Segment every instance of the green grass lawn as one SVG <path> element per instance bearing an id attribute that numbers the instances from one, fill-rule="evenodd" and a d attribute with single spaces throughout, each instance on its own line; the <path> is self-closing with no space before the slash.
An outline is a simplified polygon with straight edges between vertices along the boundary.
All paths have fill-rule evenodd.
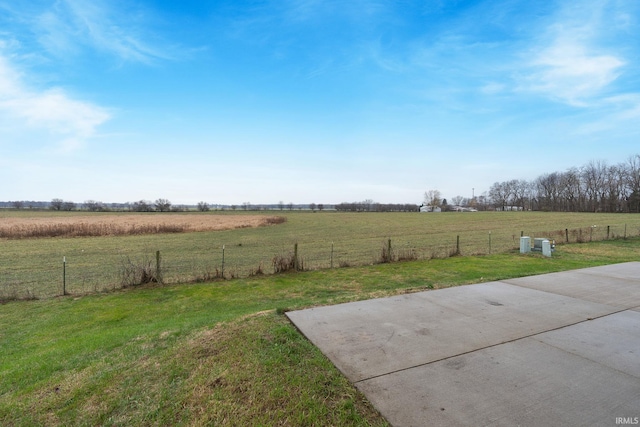
<path id="1" fill-rule="evenodd" d="M 550 260 L 537 255 L 522 256 L 514 251 L 486 256 L 458 257 L 276 275 L 209 283 L 136 288 L 108 293 L 11 302 L 0 306 L 0 426 L 136 425 L 386 425 L 384 420 L 315 347 L 310 344 L 281 314 L 285 310 L 385 296 L 399 293 L 430 289 L 621 262 L 640 260 L 640 239 L 626 239 L 561 246 Z"/>
<path id="2" fill-rule="evenodd" d="M 224 277 L 245 277 L 260 270 L 268 274 L 273 272 L 272 262 L 275 256 L 289 256 L 297 242 L 304 269 L 324 269 L 329 267 L 367 265 L 378 262 L 390 238 L 395 255 L 408 254 L 418 259 L 445 257 L 455 251 L 458 235 L 460 239 L 460 252 L 464 255 L 499 253 L 518 247 L 521 233 L 534 237 L 549 237 L 563 243 L 568 229 L 571 242 L 605 239 L 609 229 L 609 237 L 640 235 L 640 214 L 549 213 L 539 212 L 490 212 L 423 214 L 417 213 L 363 213 L 276 211 L 264 215 L 284 215 L 287 219 L 286 223 L 265 227 L 224 231 L 134 236 L 9 240 L 0 239 L 0 298 L 30 295 L 43 298 L 62 294 L 62 259 L 66 257 L 66 290 L 76 294 L 112 290 L 121 286 L 123 265 L 129 259 L 135 264 L 154 259 L 156 251 L 161 251 L 163 276 L 167 283 L 180 283 L 199 280 L 222 270 L 222 247 L 225 247 Z M 67 213 L 0 211 L 0 220 L 12 216 L 79 215 L 75 212 Z M 231 215 L 229 212 L 195 213 L 191 215 Z"/>

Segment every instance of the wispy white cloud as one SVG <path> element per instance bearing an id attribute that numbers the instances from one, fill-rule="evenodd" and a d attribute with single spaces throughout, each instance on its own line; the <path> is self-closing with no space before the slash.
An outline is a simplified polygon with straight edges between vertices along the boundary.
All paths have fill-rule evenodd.
<path id="1" fill-rule="evenodd" d="M 618 78 L 621 68 L 625 65 L 625 61 L 615 55 L 594 53 L 585 43 L 578 40 L 558 39 L 553 44 L 539 53 L 530 64 L 535 71 L 527 78 L 528 90 L 539 92 L 557 100 L 576 106 L 583 106 L 588 105 L 588 100 L 599 93 Z"/>
<path id="2" fill-rule="evenodd" d="M 607 39 L 614 37 L 619 28 L 611 28 L 609 21 L 610 15 L 627 16 L 620 11 L 606 13 L 610 2 L 602 0 L 594 0 L 588 5 L 581 5 L 579 9 L 573 4 L 561 10 L 542 32 L 542 36 L 535 39 L 538 44 L 527 51 L 526 72 L 520 82 L 520 90 L 536 92 L 554 100 L 575 106 L 591 106 L 594 98 L 610 95 L 605 91 L 618 79 L 628 62 L 620 52 L 620 42 L 616 46 L 617 51 L 607 44 Z"/>
<path id="3" fill-rule="evenodd" d="M 75 99 L 59 88 L 53 88 L 40 91 L 26 86 L 23 82 L 24 78 L 0 52 L 0 117 L 12 119 L 13 127 L 23 128 L 25 132 L 45 130 L 51 135 L 57 149 L 67 152 L 76 150 L 82 146 L 86 140 L 96 135 L 98 126 L 110 119 L 110 113 L 105 109 L 88 102 Z"/>
<path id="4" fill-rule="evenodd" d="M 579 135 L 607 134 L 609 136 L 622 134 L 629 135 L 638 135 L 640 132 L 636 125 L 640 120 L 640 93 L 627 93 L 606 98 L 601 101 L 601 107 L 598 111 L 597 117 L 592 120 L 577 127 L 574 132 Z"/>
<path id="5" fill-rule="evenodd" d="M 84 46 L 114 55 L 124 61 L 128 61 L 148 63 L 156 59 L 169 59 L 171 55 L 168 50 L 157 47 L 148 41 L 152 37 L 147 35 L 145 28 L 145 14 L 138 11 L 119 9 L 111 2 L 96 0 L 90 2 L 75 0 L 60 0 L 36 17 L 35 25 L 39 40 L 50 52 L 60 55 L 65 55 L 71 52 L 76 52 Z"/>

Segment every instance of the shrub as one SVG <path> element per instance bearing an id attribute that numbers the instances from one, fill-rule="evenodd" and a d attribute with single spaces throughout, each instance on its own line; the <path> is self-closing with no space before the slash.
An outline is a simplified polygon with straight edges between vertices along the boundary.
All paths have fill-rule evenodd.
<path id="1" fill-rule="evenodd" d="M 273 216 L 269 217 L 265 217 L 263 224 L 266 225 L 274 225 L 281 224 L 287 221 L 287 218 L 282 216 Z"/>
<path id="2" fill-rule="evenodd" d="M 303 263 L 303 259 L 298 259 L 294 252 L 287 255 L 279 255 L 273 258 L 272 263 L 274 269 L 274 273 L 281 273 L 291 271 L 300 271 L 304 270 Z"/>
<path id="3" fill-rule="evenodd" d="M 157 270 L 150 259 L 146 257 L 138 262 L 134 262 L 128 257 L 123 259 L 120 272 L 121 278 L 121 283 L 122 287 L 128 287 L 141 285 L 151 283 L 161 283 L 161 278 L 158 277 Z"/>
<path id="4" fill-rule="evenodd" d="M 389 240 L 390 241 L 384 243 L 381 250 L 380 256 L 378 260 L 378 263 L 389 263 L 394 261 L 394 256 L 393 251 L 391 245 L 391 241 Z"/>
<path id="5" fill-rule="evenodd" d="M 38 299 L 32 291 L 31 289 L 26 289 L 20 292 L 14 287 L 11 289 L 3 289 L 0 293 L 0 304 L 4 304 L 9 302 L 18 301 L 25 301 L 36 300 Z"/>
<path id="6" fill-rule="evenodd" d="M 415 250 L 410 248 L 405 248 L 407 249 L 400 249 L 398 252 L 397 257 L 397 261 L 413 261 L 418 259 L 418 256 Z"/>
<path id="7" fill-rule="evenodd" d="M 262 261 L 256 269 L 251 269 L 249 272 L 249 277 L 257 276 L 261 276 L 265 274 L 263 270 L 263 266 Z"/>

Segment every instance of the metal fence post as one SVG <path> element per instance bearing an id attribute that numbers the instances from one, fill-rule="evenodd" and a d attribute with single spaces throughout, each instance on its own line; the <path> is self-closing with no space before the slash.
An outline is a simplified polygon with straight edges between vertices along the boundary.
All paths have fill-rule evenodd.
<path id="1" fill-rule="evenodd" d="M 330 264 L 330 268 L 333 269 L 333 265 L 334 247 L 334 242 L 332 242 L 331 245 L 331 249 Z"/>
<path id="2" fill-rule="evenodd" d="M 160 250 L 156 251 L 156 279 L 158 283 L 163 283 L 161 267 L 161 259 Z"/>
<path id="3" fill-rule="evenodd" d="M 66 256 L 63 256 L 63 291 L 62 295 L 65 296 L 66 294 Z"/>

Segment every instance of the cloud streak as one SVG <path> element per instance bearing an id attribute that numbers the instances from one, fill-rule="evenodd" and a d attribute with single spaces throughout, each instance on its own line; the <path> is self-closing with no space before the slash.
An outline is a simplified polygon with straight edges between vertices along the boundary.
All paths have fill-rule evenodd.
<path id="1" fill-rule="evenodd" d="M 581 10 L 572 7 L 565 8 L 545 30 L 539 44 L 527 53 L 532 58 L 527 61 L 527 73 L 521 82 L 521 89 L 539 93 L 553 100 L 573 106 L 582 107 L 591 106 L 597 97 L 607 95 L 606 91 L 618 78 L 628 63 L 621 55 L 605 44 L 604 40 L 615 37 L 615 33 L 619 29 L 607 27 L 606 10 L 608 2 L 598 1 Z"/>
<path id="2" fill-rule="evenodd" d="M 540 52 L 530 65 L 536 70 L 528 78 L 529 90 L 541 93 L 549 97 L 574 106 L 587 106 L 590 98 L 598 94 L 618 78 L 621 68 L 625 65 L 625 61 L 613 55 L 592 53 L 586 44 L 575 40 L 558 39 L 552 45 Z"/>
<path id="3" fill-rule="evenodd" d="M 25 86 L 20 75 L 4 56 L 0 55 L 0 114 L 13 121 L 14 126 L 24 127 L 26 131 L 45 130 L 53 137 L 58 149 L 67 152 L 76 150 L 81 147 L 87 139 L 95 136 L 98 127 L 110 119 L 111 115 L 107 110 L 91 103 L 75 99 L 59 88 L 55 88 L 39 91 Z"/>
<path id="4" fill-rule="evenodd" d="M 36 18 L 36 30 L 39 34 L 39 40 L 50 52 L 60 55 L 77 52 L 81 46 L 85 46 L 114 55 L 125 61 L 149 63 L 156 59 L 170 59 L 170 55 L 164 50 L 157 48 L 145 41 L 144 31 L 138 27 L 138 20 L 143 21 L 144 12 L 130 12 L 112 7 L 109 3 L 99 0 L 89 2 L 74 0 L 62 0 L 41 14 Z"/>

